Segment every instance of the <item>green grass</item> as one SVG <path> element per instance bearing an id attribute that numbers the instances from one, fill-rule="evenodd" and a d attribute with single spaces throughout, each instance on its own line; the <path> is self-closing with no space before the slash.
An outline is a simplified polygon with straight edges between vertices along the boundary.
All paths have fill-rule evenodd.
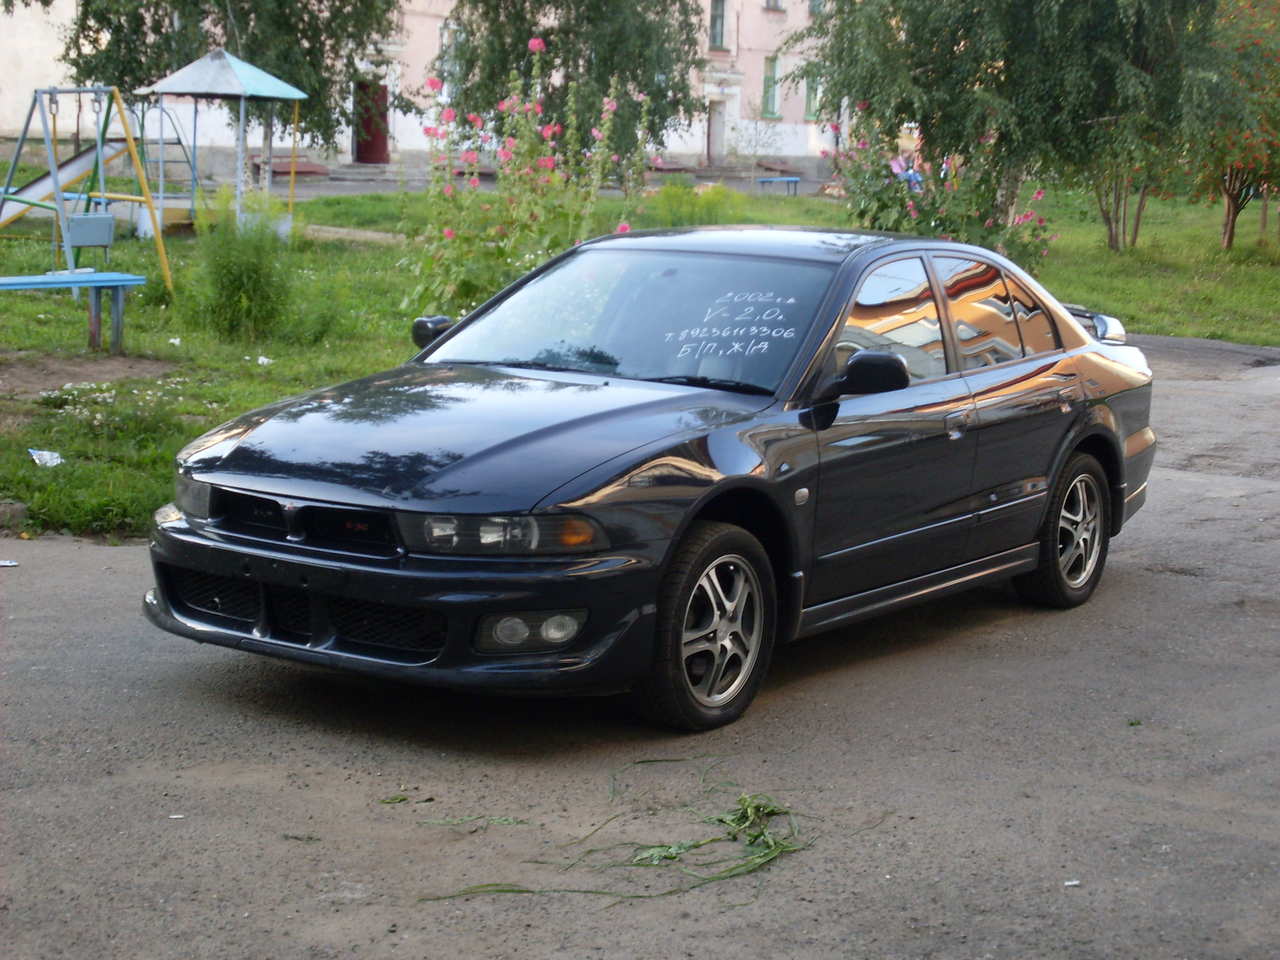
<path id="1" fill-rule="evenodd" d="M 150 241 L 119 239 L 112 252 L 112 268 L 147 275 L 152 281 L 129 296 L 125 336 L 127 352 L 172 365 L 167 375 L 67 391 L 39 402 L 0 393 L 0 496 L 28 503 L 31 528 L 114 535 L 143 533 L 153 509 L 170 499 L 173 455 L 186 441 L 234 415 L 286 396 L 387 368 L 413 355 L 408 320 L 427 304 L 403 304 L 413 250 L 300 241 L 293 250 L 295 298 L 291 320 L 276 339 L 253 342 L 225 341 L 194 308 L 195 241 L 188 237 L 168 241 L 178 294 L 168 305 Z M 1040 276 L 1058 296 L 1116 314 L 1134 331 L 1215 338 L 1280 346 L 1280 250 L 1272 246 L 1257 245 L 1257 212 L 1251 207 L 1241 219 L 1237 251 L 1218 252 L 1219 208 L 1153 200 L 1137 250 L 1117 255 L 1106 250 L 1104 233 L 1083 196 L 1058 190 L 1037 205 L 1061 234 L 1040 266 Z M 66 292 L 0 294 L 0 350 L 23 354 L 0 359 L 0 382 L 9 364 L 21 364 L 34 354 L 49 359 L 85 356 L 85 303 Z M 383 194 L 313 200 L 302 209 L 308 222 L 393 230 L 416 217 L 414 195 Z M 842 205 L 818 198 L 748 195 L 741 210 L 744 222 L 844 225 Z M 28 220 L 0 232 L 0 275 L 42 273 L 52 267 L 48 224 Z M 54 468 L 37 467 L 26 453 L 28 447 L 60 451 L 66 462 Z M 618 221 L 622 199 L 604 196 L 597 211 L 603 231 Z M 635 229 L 652 225 L 653 212 L 643 209 L 630 219 Z M 87 262 L 100 265 L 100 254 L 89 252 Z"/>
<path id="2" fill-rule="evenodd" d="M 1060 234 L 1039 269 L 1039 278 L 1061 299 L 1117 315 L 1135 332 L 1216 339 L 1280 347 L 1280 245 L 1276 237 L 1277 210 L 1271 210 L 1268 245 L 1259 245 L 1259 206 L 1248 206 L 1237 224 L 1236 248 L 1229 252 L 1218 249 L 1222 213 L 1220 204 L 1193 205 L 1181 200 L 1152 200 L 1147 206 L 1137 248 L 1119 253 L 1107 250 L 1105 233 L 1091 204 L 1079 194 L 1052 191 L 1037 207 Z"/>

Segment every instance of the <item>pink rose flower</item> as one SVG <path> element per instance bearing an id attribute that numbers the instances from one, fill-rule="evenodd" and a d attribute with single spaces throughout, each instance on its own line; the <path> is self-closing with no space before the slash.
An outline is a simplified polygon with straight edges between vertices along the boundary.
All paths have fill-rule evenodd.
<path id="1" fill-rule="evenodd" d="M 433 91 L 440 91 L 443 87 L 443 83 L 440 78 L 433 76 L 429 76 L 426 81 L 427 88 Z"/>
<path id="2" fill-rule="evenodd" d="M 480 181 L 478 177 L 472 176 L 468 181 L 469 185 L 474 189 L 478 189 L 480 185 Z"/>
<path id="3" fill-rule="evenodd" d="M 535 114 L 540 116 L 544 113 L 542 104 L 539 102 L 534 104 L 534 110 Z"/>
<path id="4" fill-rule="evenodd" d="M 423 129 L 424 134 L 429 138 L 435 138 L 437 132 L 437 128 L 433 126 L 424 126 Z"/>
<path id="5" fill-rule="evenodd" d="M 504 163 L 508 162 L 513 158 L 513 154 L 511 151 L 504 148 L 499 148 L 497 151 L 497 155 L 500 161 Z"/>
<path id="6" fill-rule="evenodd" d="M 450 107 L 446 107 L 441 113 L 441 120 L 445 123 L 452 123 L 456 117 L 456 111 Z"/>
<path id="7" fill-rule="evenodd" d="M 471 150 L 461 152 L 460 159 L 464 164 L 473 164 L 478 163 L 479 159 L 478 152 Z"/>
<path id="8" fill-rule="evenodd" d="M 452 228 L 445 227 L 442 232 L 444 239 L 453 239 L 455 236 L 455 232 Z"/>
<path id="9" fill-rule="evenodd" d="M 1039 217 L 1037 220 L 1037 225 L 1042 226 L 1046 225 L 1046 219 L 1043 217 Z"/>
<path id="10" fill-rule="evenodd" d="M 630 232 L 631 228 L 628 222 L 622 222 L 618 224 L 614 232 L 621 233 L 625 233 Z"/>
<path id="11" fill-rule="evenodd" d="M 480 138 L 482 143 L 488 143 L 492 140 L 492 136 L 490 133 L 486 132 L 482 133 Z"/>
<path id="12" fill-rule="evenodd" d="M 1038 189 L 1032 196 L 1032 200 L 1033 202 L 1041 200 L 1045 195 L 1045 191 L 1042 189 Z"/>
<path id="13" fill-rule="evenodd" d="M 445 196 L 451 196 L 454 192 L 454 188 L 452 184 L 448 184 L 443 188 L 443 192 Z"/>
<path id="14" fill-rule="evenodd" d="M 555 165 L 555 157 L 551 156 L 544 156 L 538 158 L 536 162 L 539 168 L 549 170 L 554 169 Z"/>
<path id="15" fill-rule="evenodd" d="M 835 134 L 839 134 L 841 130 L 841 125 L 838 123 L 831 123 L 830 126 L 831 131 Z"/>
<path id="16" fill-rule="evenodd" d="M 865 100 L 859 100 L 855 105 L 856 109 L 861 112 L 862 111 L 866 111 L 869 107 L 869 101 Z"/>
<path id="17" fill-rule="evenodd" d="M 529 52 L 538 53 L 546 51 L 546 45 L 544 40 L 537 37 L 533 37 L 528 42 L 528 48 Z"/>
<path id="18" fill-rule="evenodd" d="M 517 145 L 517 139 L 509 136 L 505 138 L 505 145 L 508 150 L 514 151 Z"/>
<path id="19" fill-rule="evenodd" d="M 603 98 L 603 108 L 605 112 L 612 113 L 617 110 L 617 101 L 608 97 Z"/>
<path id="20" fill-rule="evenodd" d="M 618 163 L 620 158 L 618 154 L 612 154 L 610 159 L 612 163 Z"/>
<path id="21" fill-rule="evenodd" d="M 467 120 L 478 130 L 482 128 L 484 123 L 483 118 L 474 113 L 472 113 L 467 115 Z"/>
<path id="22" fill-rule="evenodd" d="M 599 141 L 604 139 L 603 133 L 598 129 L 593 127 L 590 132 L 595 141 Z"/>
<path id="23" fill-rule="evenodd" d="M 857 149 L 868 149 L 869 145 L 868 141 L 864 139 L 860 139 L 857 144 Z"/>
<path id="24" fill-rule="evenodd" d="M 984 223 L 984 228 L 991 228 L 994 224 L 994 218 L 988 218 Z"/>

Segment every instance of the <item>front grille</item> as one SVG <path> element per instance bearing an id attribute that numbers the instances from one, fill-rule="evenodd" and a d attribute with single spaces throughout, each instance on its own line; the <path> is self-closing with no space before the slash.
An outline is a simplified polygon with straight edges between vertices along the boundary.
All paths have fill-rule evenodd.
<path id="1" fill-rule="evenodd" d="M 310 598 L 306 591 L 300 589 L 270 585 L 267 589 L 268 605 L 273 632 L 279 632 L 286 635 L 285 639 L 301 638 L 305 641 L 310 639 L 313 633 Z"/>
<path id="2" fill-rule="evenodd" d="M 256 583 L 249 581 L 178 568 L 173 568 L 172 585 L 178 602 L 190 610 L 249 623 L 256 622 L 260 607 L 260 590 Z"/>
<path id="3" fill-rule="evenodd" d="M 271 499 L 219 488 L 215 488 L 215 500 L 213 507 L 222 528 L 250 536 L 284 540 L 288 533 L 284 512 L 279 502 Z"/>
<path id="4" fill-rule="evenodd" d="M 337 508 L 307 507 L 300 512 L 301 525 L 307 545 L 333 549 L 340 549 L 378 556 L 393 556 L 397 551 L 397 543 L 389 515 L 384 513 Z"/>
<path id="5" fill-rule="evenodd" d="M 371 646 L 423 652 L 438 652 L 444 645 L 446 621 L 442 615 L 422 608 L 398 606 L 351 599 L 345 599 L 330 608 L 330 617 L 338 640 Z"/>
<path id="6" fill-rule="evenodd" d="M 264 625 L 269 638 L 297 645 L 307 645 L 407 663 L 420 663 L 434 658 L 444 647 L 448 625 L 447 617 L 433 610 L 321 593 L 292 587 L 162 565 L 159 572 L 175 610 L 189 620 L 243 632 Z"/>

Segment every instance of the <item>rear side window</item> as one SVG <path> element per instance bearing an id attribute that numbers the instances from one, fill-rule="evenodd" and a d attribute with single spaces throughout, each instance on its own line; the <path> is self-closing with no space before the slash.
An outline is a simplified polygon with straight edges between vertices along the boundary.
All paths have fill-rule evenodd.
<path id="1" fill-rule="evenodd" d="M 854 352 L 865 350 L 896 353 L 905 360 L 912 380 L 916 381 L 941 376 L 947 372 L 945 353 L 935 298 L 922 259 L 915 257 L 878 265 L 863 279 L 854 304 L 838 335 L 835 358 L 836 370 L 840 370 Z"/>
<path id="2" fill-rule="evenodd" d="M 1046 310 L 1013 278 L 1006 275 L 1007 283 L 1017 317 L 1025 354 L 1029 356 L 1058 349 L 1060 344 L 1054 324 Z"/>
<path id="3" fill-rule="evenodd" d="M 1021 358 L 1023 353 L 1015 310 L 1000 270 L 993 265 L 974 260 L 949 257 L 934 257 L 934 263 L 938 276 L 946 294 L 962 371 L 977 369 Z"/>

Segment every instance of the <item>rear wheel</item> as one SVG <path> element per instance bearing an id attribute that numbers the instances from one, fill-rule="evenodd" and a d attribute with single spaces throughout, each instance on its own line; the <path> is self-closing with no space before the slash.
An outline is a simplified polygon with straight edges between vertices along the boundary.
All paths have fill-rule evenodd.
<path id="1" fill-rule="evenodd" d="M 1069 460 L 1056 482 L 1040 538 L 1040 564 L 1033 572 L 1014 578 L 1015 587 L 1024 599 L 1062 608 L 1077 606 L 1088 600 L 1102 576 L 1109 547 L 1110 511 L 1107 477 L 1099 462 L 1088 454 L 1076 453 Z"/>
<path id="2" fill-rule="evenodd" d="M 652 671 L 636 692 L 643 711 L 659 724 L 687 730 L 705 730 L 729 723 L 741 716 L 755 695 L 770 663 L 775 631 L 776 593 L 769 559 L 760 543 L 743 529 L 723 522 L 697 524 L 678 547 L 659 594 L 657 649 Z"/>

